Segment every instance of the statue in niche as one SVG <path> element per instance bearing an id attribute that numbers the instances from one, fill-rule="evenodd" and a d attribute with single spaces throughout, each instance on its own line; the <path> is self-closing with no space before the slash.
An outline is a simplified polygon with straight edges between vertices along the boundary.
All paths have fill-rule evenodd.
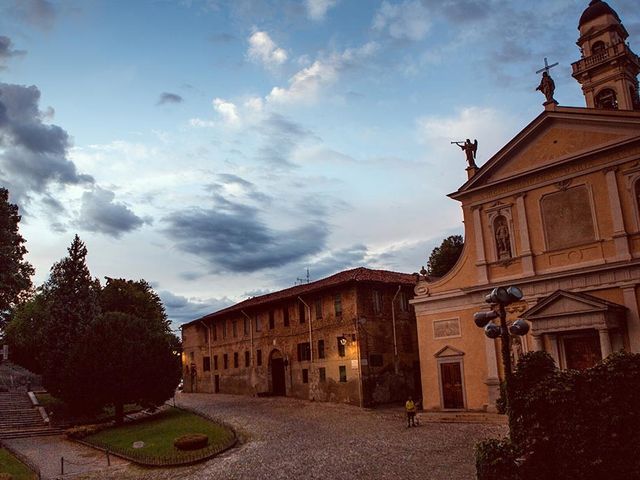
<path id="1" fill-rule="evenodd" d="M 494 222 L 494 232 L 498 255 L 498 260 L 504 260 L 512 257 L 511 250 L 509 230 L 505 216 L 499 215 Z"/>

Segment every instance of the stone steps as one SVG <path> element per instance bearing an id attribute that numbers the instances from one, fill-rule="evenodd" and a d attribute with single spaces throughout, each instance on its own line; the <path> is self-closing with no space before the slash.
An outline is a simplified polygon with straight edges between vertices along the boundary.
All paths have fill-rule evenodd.
<path id="1" fill-rule="evenodd" d="M 59 431 L 52 429 L 44 423 L 42 417 L 37 409 L 35 409 L 26 393 L 4 392 L 0 394 L 0 438 L 17 438 L 33 436 L 50 435 L 59 433 Z"/>

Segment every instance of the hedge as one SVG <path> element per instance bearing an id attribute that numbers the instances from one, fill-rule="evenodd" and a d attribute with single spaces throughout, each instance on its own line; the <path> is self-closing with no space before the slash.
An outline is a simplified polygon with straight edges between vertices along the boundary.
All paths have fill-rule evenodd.
<path id="1" fill-rule="evenodd" d="M 615 353 L 594 367 L 583 371 L 558 371 L 550 356 L 544 352 L 533 352 L 523 356 L 513 376 L 509 409 L 511 424 L 510 440 L 483 442 L 476 447 L 476 460 L 478 479 L 483 480 L 502 478 L 529 480 L 544 478 L 562 478 L 588 480 L 640 478 L 640 456 L 637 452 L 640 445 L 640 406 L 637 398 L 640 393 L 640 354 Z M 499 477 L 493 476 L 496 469 L 514 465 L 519 465 L 513 473 Z"/>

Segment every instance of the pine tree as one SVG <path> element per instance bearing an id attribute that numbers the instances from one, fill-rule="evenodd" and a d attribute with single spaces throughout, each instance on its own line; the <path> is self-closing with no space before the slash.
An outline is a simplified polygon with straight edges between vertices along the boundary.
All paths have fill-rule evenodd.
<path id="1" fill-rule="evenodd" d="M 49 279 L 43 286 L 42 290 L 47 302 L 48 312 L 44 330 L 46 341 L 44 356 L 43 375 L 44 385 L 50 393 L 72 405 L 80 405 L 83 394 L 84 382 L 78 376 L 78 366 L 73 364 L 70 353 L 72 348 L 85 333 L 100 312 L 99 303 L 100 284 L 97 279 L 93 279 L 86 264 L 87 248 L 77 235 L 68 250 L 68 256 L 53 265 Z"/>
<path id="2" fill-rule="evenodd" d="M 18 225 L 21 219 L 17 205 L 8 202 L 9 194 L 8 189 L 0 188 L 0 334 L 2 331 L 5 323 L 16 305 L 32 288 L 31 277 L 34 273 L 33 267 L 23 258 L 27 251 L 24 245 L 25 241 L 19 232 Z"/>

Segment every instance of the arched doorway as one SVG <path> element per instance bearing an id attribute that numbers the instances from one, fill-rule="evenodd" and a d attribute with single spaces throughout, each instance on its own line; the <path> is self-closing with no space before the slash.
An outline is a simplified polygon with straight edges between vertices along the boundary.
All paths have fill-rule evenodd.
<path id="1" fill-rule="evenodd" d="M 271 371 L 271 379 L 272 393 L 273 395 L 286 396 L 285 364 L 285 360 L 282 354 L 279 350 L 273 350 L 271 353 L 269 362 Z"/>

